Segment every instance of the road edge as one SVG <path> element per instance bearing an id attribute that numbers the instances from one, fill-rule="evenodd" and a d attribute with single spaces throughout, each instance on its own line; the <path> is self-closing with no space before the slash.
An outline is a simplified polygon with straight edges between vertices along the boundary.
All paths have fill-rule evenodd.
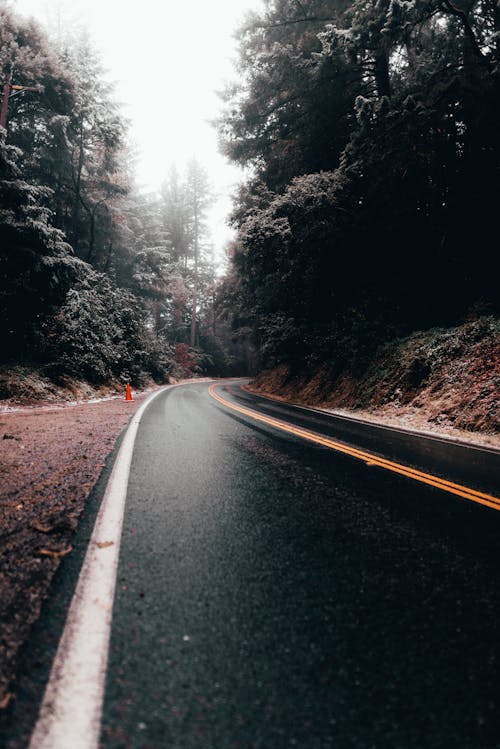
<path id="1" fill-rule="evenodd" d="M 181 386 L 176 384 L 164 387 L 151 394 L 132 417 L 115 460 L 94 526 L 58 647 L 30 743 L 29 749 L 93 749 L 99 745 L 100 723 L 107 664 L 114 595 L 128 480 L 137 431 L 143 414 L 153 400 L 171 388 Z"/>
<path id="2" fill-rule="evenodd" d="M 375 418 L 370 418 L 359 415 L 352 415 L 332 409 L 304 405 L 281 397 L 277 397 L 271 394 L 253 390 L 247 386 L 242 387 L 252 394 L 269 401 L 285 405 L 289 405 L 302 410 L 329 416 L 339 419 L 373 426 L 384 430 L 416 435 L 443 442 L 457 444 L 467 448 L 483 450 L 496 454 L 500 454 L 500 447 L 480 442 L 459 437 L 450 434 L 401 425 L 389 424 Z"/>
<path id="3" fill-rule="evenodd" d="M 239 405 L 228 400 L 216 392 L 217 384 L 213 383 L 208 389 L 209 395 L 222 405 L 232 410 L 264 423 L 276 429 L 347 455 L 363 462 L 370 467 L 378 467 L 404 476 L 409 479 L 417 481 L 488 507 L 496 511 L 500 511 L 500 498 L 492 495 L 417 469 L 403 463 L 390 460 L 383 456 L 357 447 L 353 444 L 328 437 L 318 432 L 295 425 L 287 421 L 266 415 L 254 409 Z"/>

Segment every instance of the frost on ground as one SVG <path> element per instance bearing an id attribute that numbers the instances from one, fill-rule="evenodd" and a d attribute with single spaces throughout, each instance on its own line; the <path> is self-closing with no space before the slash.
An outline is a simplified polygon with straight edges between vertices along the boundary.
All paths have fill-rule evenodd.
<path id="1" fill-rule="evenodd" d="M 87 402 L 122 397 L 125 390 L 124 384 L 116 382 L 100 386 L 93 386 L 86 382 L 76 380 L 69 377 L 61 377 L 56 383 L 32 368 L 20 366 L 0 368 L 0 413 L 6 411 L 15 411 L 25 408 L 38 408 L 42 405 L 47 408 L 52 406 L 71 405 Z"/>
<path id="2" fill-rule="evenodd" d="M 26 408 L 21 411 L 0 411 L 0 612 L 0 710 L 6 709 L 15 695 L 15 670 L 19 647 L 28 636 L 32 624 L 37 618 L 55 572 L 62 559 L 72 551 L 72 538 L 87 499 L 118 437 L 139 405 L 146 396 L 145 392 L 127 403 L 123 396 L 98 402 L 56 408 L 49 402 L 41 408 Z"/>
<path id="3" fill-rule="evenodd" d="M 302 404 L 404 428 L 427 432 L 500 448 L 500 322 L 488 316 L 451 329 L 436 329 L 417 333 L 382 347 L 368 368 L 361 373 L 353 373 L 336 361 L 314 372 L 292 374 L 287 366 L 283 365 L 259 375 L 250 387 L 256 392 Z"/>
<path id="4" fill-rule="evenodd" d="M 336 415 L 352 417 L 375 424 L 387 426 L 445 439 L 463 442 L 473 445 L 500 449 L 500 435 L 468 431 L 455 428 L 448 423 L 439 423 L 439 421 L 432 421 L 419 409 L 414 409 L 410 407 L 389 407 L 381 408 L 372 411 L 360 409 L 354 412 L 343 409 L 320 409 Z"/>

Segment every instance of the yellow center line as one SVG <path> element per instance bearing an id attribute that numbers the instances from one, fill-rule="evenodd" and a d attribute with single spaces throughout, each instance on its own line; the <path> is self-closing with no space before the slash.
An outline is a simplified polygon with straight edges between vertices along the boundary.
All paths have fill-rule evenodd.
<path id="1" fill-rule="evenodd" d="M 309 441 L 348 455 L 364 462 L 369 466 L 380 467 L 420 482 L 500 511 L 500 499 L 495 497 L 418 470 L 341 443 L 317 433 L 293 425 L 287 422 L 267 416 L 246 407 L 238 405 L 224 398 L 216 392 L 216 384 L 211 384 L 208 389 L 209 394 L 221 404 L 235 411 L 280 430 Z"/>

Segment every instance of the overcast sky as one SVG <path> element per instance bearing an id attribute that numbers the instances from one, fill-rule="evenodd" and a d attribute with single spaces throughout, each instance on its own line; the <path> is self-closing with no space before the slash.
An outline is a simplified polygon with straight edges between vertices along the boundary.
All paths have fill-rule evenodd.
<path id="1" fill-rule="evenodd" d="M 31 15 L 44 22 L 55 22 L 59 13 L 64 22 L 85 26 L 94 37 L 110 79 L 116 83 L 117 99 L 123 103 L 124 114 L 131 120 L 131 137 L 138 150 L 137 176 L 139 184 L 149 190 L 157 190 L 167 173 L 170 164 L 175 163 L 181 171 L 193 154 L 206 167 L 219 197 L 211 217 L 212 236 L 218 248 L 232 235 L 223 223 L 230 208 L 229 193 L 241 177 L 241 172 L 227 162 L 217 151 L 217 135 L 208 122 L 220 112 L 221 104 L 216 92 L 235 76 L 232 61 L 235 57 L 236 43 L 232 34 L 249 10 L 262 8 L 262 0 L 142 0 L 134 4 L 120 0 L 16 0 L 15 8 L 24 15 Z"/>

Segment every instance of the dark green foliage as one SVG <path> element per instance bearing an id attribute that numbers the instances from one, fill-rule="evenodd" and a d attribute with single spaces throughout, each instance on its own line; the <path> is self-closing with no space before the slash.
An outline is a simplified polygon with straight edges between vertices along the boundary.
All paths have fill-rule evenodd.
<path id="1" fill-rule="evenodd" d="M 33 348 L 35 334 L 45 318 L 55 311 L 62 302 L 67 291 L 75 280 L 78 265 L 74 258 L 66 252 L 53 250 L 50 254 L 45 254 L 47 248 L 40 236 L 28 228 L 24 231 L 7 226 L 0 226 L 0 309 L 2 332 L 2 357 L 4 361 L 21 356 L 36 356 L 37 352 Z"/>
<path id="2" fill-rule="evenodd" d="M 98 60 L 85 37 L 70 43 L 71 52 L 58 53 L 35 23 L 20 20 L 3 4 L 0 10 L 0 70 L 3 77 L 12 71 L 16 85 L 43 85 L 44 93 L 15 96 L 9 101 L 8 132 L 0 131 L 0 308 L 2 361 L 13 364 L 21 362 L 44 367 L 46 372 L 57 378 L 68 375 L 100 384 L 116 377 L 139 385 L 148 375 L 163 381 L 172 367 L 172 351 L 151 323 L 149 302 L 165 296 L 165 277 L 168 265 L 161 254 L 167 245 L 161 244 L 159 258 L 146 237 L 142 249 L 139 242 L 143 225 L 134 222 L 134 205 L 124 164 L 124 123 L 111 99 L 111 92 L 101 81 Z M 127 226 L 128 209 L 132 226 Z M 135 211 L 140 214 L 139 199 Z"/>
<path id="3" fill-rule="evenodd" d="M 18 163 L 21 155 L 19 150 L 6 144 L 0 135 L 0 318 L 2 322 L 2 350 L 4 361 L 28 354 L 35 359 L 37 354 L 33 347 L 35 333 L 46 317 L 51 315 L 63 301 L 68 290 L 77 276 L 81 264 L 72 256 L 71 249 L 63 240 L 61 232 L 54 228 L 50 221 L 51 212 L 46 206 L 51 194 L 50 189 L 30 184 L 24 180 Z"/>
<path id="4" fill-rule="evenodd" d="M 345 6 L 335 3 L 269 1 L 261 17 L 254 17 L 241 39 L 241 66 L 246 80 L 239 90 L 227 93 L 229 119 L 220 125 L 227 152 L 239 162 L 254 166 L 255 175 L 240 192 L 233 216 L 239 232 L 234 254 L 235 326 L 250 327 L 266 365 L 286 362 L 296 369 L 327 362 L 336 367 L 363 368 L 381 342 L 416 329 L 459 322 L 479 300 L 490 311 L 498 310 L 499 255 L 493 239 L 497 232 L 495 208 L 499 203 L 500 135 L 499 17 L 491 3 L 475 2 L 466 6 L 443 2 L 354 2 Z"/>
<path id="5" fill-rule="evenodd" d="M 242 82 L 224 93 L 228 104 L 220 121 L 220 129 L 224 149 L 230 157 L 242 164 L 252 164 L 260 178 L 273 190 L 282 189 L 294 176 L 322 169 L 334 169 L 338 164 L 339 154 L 347 141 L 354 100 L 361 84 L 359 72 L 350 67 L 342 46 L 331 48 L 332 54 L 320 61 L 322 46 L 318 33 L 325 27 L 321 19 L 332 20 L 338 15 L 338 7 L 321 0 L 310 0 L 306 3 L 280 2 L 268 3 L 268 8 L 262 19 L 256 17 L 241 30 L 240 72 L 244 77 Z"/>
<path id="6" fill-rule="evenodd" d="M 43 332 L 46 344 L 43 352 L 47 360 L 46 371 L 53 376 L 68 375 L 97 384 L 103 383 L 115 378 L 138 385 L 147 371 L 161 381 L 167 376 L 171 363 L 168 351 L 145 326 L 144 313 L 138 301 L 131 293 L 113 286 L 105 276 L 92 272 L 88 273 L 68 292 L 65 302 L 54 317 L 47 324 Z"/>

